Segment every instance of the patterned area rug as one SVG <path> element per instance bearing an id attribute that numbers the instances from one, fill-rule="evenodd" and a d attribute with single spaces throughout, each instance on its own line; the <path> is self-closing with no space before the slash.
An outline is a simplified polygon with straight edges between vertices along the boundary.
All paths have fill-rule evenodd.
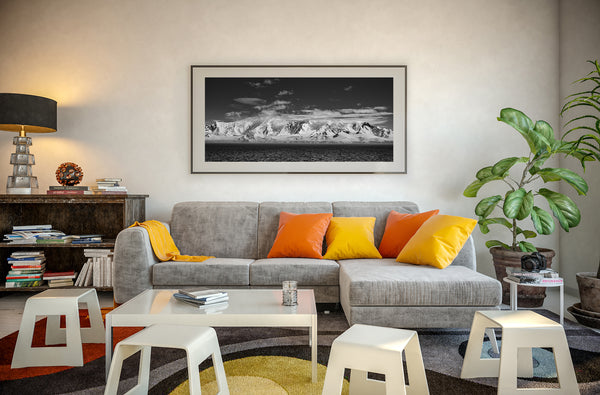
<path id="1" fill-rule="evenodd" d="M 341 310 L 329 314 L 319 313 L 318 350 L 318 383 L 312 384 L 310 374 L 310 353 L 307 330 L 290 328 L 216 328 L 223 357 L 231 394 L 320 394 L 332 341 L 349 327 Z M 102 394 L 104 389 L 104 344 L 84 344 L 84 367 L 57 367 L 10 369 L 13 351 L 17 336 L 16 332 L 0 340 L 0 394 Z M 496 394 L 497 378 L 487 378 L 464 380 L 459 378 L 469 333 L 466 329 L 426 329 L 418 331 L 429 387 L 431 394 Z M 600 334 L 567 320 L 565 328 L 581 394 L 600 394 Z M 188 394 L 186 355 L 182 350 L 154 348 L 152 352 L 150 387 L 150 394 Z M 534 349 L 534 378 L 519 380 L 519 387 L 558 387 L 552 351 L 548 349 Z M 137 383 L 138 358 L 134 356 L 125 361 L 121 376 L 119 393 L 124 393 Z M 200 367 L 203 394 L 215 394 L 217 389 L 211 362 L 206 360 Z M 33 346 L 42 345 L 46 319 L 37 322 Z M 115 342 L 133 334 L 141 328 L 116 328 Z M 495 356 L 486 342 L 482 355 Z M 546 311 L 537 311 L 557 321 L 557 316 Z M 82 325 L 87 325 L 86 319 L 82 314 Z M 343 391 L 347 394 L 347 382 Z"/>

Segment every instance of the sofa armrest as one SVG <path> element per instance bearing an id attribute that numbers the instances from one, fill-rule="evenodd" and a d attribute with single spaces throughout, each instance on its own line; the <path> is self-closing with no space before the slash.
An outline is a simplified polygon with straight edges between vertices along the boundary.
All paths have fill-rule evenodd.
<path id="1" fill-rule="evenodd" d="M 114 265 L 113 288 L 114 298 L 115 302 L 120 304 L 125 302 L 147 289 L 153 289 L 152 278 L 152 266 L 156 263 L 160 262 L 153 252 L 149 237 L 147 230 L 141 227 L 133 227 L 122 230 L 118 235 L 115 243 L 114 256 Z"/>

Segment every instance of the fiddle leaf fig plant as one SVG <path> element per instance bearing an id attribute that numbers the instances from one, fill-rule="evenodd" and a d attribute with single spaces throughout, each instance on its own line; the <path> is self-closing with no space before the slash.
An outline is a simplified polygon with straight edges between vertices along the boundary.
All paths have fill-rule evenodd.
<path id="1" fill-rule="evenodd" d="M 580 211 L 574 202 L 567 196 L 544 187 L 535 189 L 533 183 L 539 180 L 546 184 L 565 180 L 579 195 L 586 195 L 588 188 L 586 181 L 571 169 L 544 167 L 545 161 L 559 154 L 571 156 L 584 161 L 589 154 L 579 147 L 575 142 L 555 139 L 552 127 L 545 121 L 534 122 L 521 111 L 511 108 L 503 108 L 500 113 L 498 120 L 507 124 L 523 136 L 529 147 L 529 156 L 517 156 L 501 159 L 494 164 L 481 169 L 475 174 L 476 179 L 466 187 L 463 193 L 465 197 L 476 197 L 483 186 L 492 182 L 500 182 L 505 184 L 507 189 L 504 195 L 485 196 L 475 207 L 475 212 L 481 232 L 487 234 L 491 225 L 499 225 L 508 229 L 512 236 L 512 241 L 508 243 L 497 240 L 490 240 L 485 243 L 488 248 L 499 246 L 517 251 L 536 252 L 536 247 L 529 240 L 540 234 L 549 235 L 555 230 L 555 218 L 562 229 L 568 231 L 579 224 L 581 217 Z M 534 229 L 525 229 L 523 223 L 527 218 L 531 219 Z M 542 204 L 548 208 L 542 208 Z"/>

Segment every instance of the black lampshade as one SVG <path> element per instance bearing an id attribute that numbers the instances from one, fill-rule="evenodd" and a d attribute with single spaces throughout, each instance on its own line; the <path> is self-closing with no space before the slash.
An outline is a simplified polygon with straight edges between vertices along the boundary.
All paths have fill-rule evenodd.
<path id="1" fill-rule="evenodd" d="M 25 132 L 44 133 L 55 132 L 57 128 L 57 102 L 51 99 L 33 95 L 6 93 L 0 93 L 0 130 L 20 132 L 24 126 Z"/>

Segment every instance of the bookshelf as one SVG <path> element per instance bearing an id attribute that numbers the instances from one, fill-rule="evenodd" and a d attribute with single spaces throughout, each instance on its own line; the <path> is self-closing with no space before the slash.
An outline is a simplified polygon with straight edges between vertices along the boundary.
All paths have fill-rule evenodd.
<path id="1" fill-rule="evenodd" d="M 0 231 L 2 235 L 12 232 L 12 225 L 50 224 L 67 234 L 103 234 L 103 242 L 90 244 L 22 245 L 0 242 L 0 292 L 13 291 L 39 291 L 49 288 L 45 286 L 18 288 L 5 288 L 5 278 L 10 267 L 6 260 L 12 252 L 23 250 L 43 250 L 46 257 L 46 271 L 63 271 L 74 270 L 79 272 L 86 260 L 83 255 L 84 248 L 113 248 L 117 234 L 135 221 L 145 221 L 145 200 L 149 195 L 14 195 L 0 194 Z M 111 290 L 111 288 L 103 287 L 98 290 Z"/>

